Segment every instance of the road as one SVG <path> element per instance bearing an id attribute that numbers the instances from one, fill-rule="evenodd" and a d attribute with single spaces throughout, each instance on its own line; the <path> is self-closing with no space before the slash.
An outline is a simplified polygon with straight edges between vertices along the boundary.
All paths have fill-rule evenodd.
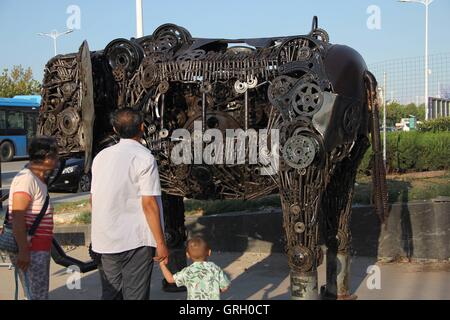
<path id="1" fill-rule="evenodd" d="M 1 163 L 1 168 L 2 190 L 8 190 L 11 183 L 15 175 L 27 164 L 28 160 L 13 160 L 15 161 Z M 88 193 L 55 193 L 53 192 L 49 194 L 53 203 L 67 202 L 76 201 L 88 198 Z"/>

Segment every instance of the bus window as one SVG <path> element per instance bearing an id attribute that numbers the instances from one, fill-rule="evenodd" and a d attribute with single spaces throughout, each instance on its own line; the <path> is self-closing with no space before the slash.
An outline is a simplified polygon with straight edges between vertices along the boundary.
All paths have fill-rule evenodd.
<path id="1" fill-rule="evenodd" d="M 36 134 L 37 128 L 37 114 L 35 113 L 31 113 L 27 112 L 26 114 L 25 112 L 25 123 L 26 127 L 25 128 L 27 132 L 27 136 L 29 140 L 33 138 Z"/>
<path id="2" fill-rule="evenodd" d="M 24 129 L 24 117 L 23 112 L 19 111 L 8 111 L 7 114 L 7 129 Z"/>
<path id="3" fill-rule="evenodd" d="M 4 110 L 0 110 L 0 130 L 5 130 L 6 128 L 6 115 Z"/>

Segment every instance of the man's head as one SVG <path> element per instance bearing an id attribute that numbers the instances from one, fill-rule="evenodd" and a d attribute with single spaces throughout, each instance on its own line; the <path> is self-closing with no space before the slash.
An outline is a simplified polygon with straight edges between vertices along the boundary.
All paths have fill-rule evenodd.
<path id="1" fill-rule="evenodd" d="M 43 136 L 39 136 L 32 139 L 29 146 L 28 151 L 30 163 L 35 166 L 39 166 L 42 170 L 47 171 L 53 170 L 57 167 L 59 158 L 58 155 L 58 146 L 55 138 L 51 137 Z"/>
<path id="2" fill-rule="evenodd" d="M 112 118 L 112 124 L 114 131 L 118 134 L 120 138 L 127 139 L 132 139 L 141 138 L 144 131 L 143 117 L 140 111 L 134 110 L 130 108 L 124 108 L 118 110 L 113 113 Z"/>
<path id="3" fill-rule="evenodd" d="M 203 261 L 212 254 L 208 244 L 202 238 L 198 237 L 195 237 L 189 240 L 188 240 L 187 244 L 186 253 L 187 257 L 194 261 Z"/>

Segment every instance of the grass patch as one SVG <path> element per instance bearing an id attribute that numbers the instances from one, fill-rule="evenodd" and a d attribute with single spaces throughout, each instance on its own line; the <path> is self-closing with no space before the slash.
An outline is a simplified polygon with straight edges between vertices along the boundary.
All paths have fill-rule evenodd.
<path id="1" fill-rule="evenodd" d="M 54 205 L 54 210 L 56 214 L 71 213 L 83 213 L 87 211 L 90 211 L 90 207 L 89 200 L 77 200 L 79 201 L 70 202 L 58 203 Z"/>
<path id="2" fill-rule="evenodd" d="M 78 215 L 72 220 L 72 224 L 90 224 L 91 222 L 91 213 L 90 211 L 86 211 L 84 212 L 83 212 Z"/>
<path id="3" fill-rule="evenodd" d="M 450 171 L 444 171 L 441 175 L 429 177 L 423 176 L 418 172 L 417 175 L 411 174 L 403 175 L 388 176 L 387 180 L 389 203 L 414 201 L 419 200 L 429 200 L 441 196 L 450 196 Z M 358 177 L 353 203 L 362 204 L 371 204 L 372 186 L 371 177 Z"/>

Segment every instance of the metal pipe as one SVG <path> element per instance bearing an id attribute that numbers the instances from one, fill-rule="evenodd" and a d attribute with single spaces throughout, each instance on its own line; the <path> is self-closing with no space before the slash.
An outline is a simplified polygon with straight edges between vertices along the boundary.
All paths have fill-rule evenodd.
<path id="1" fill-rule="evenodd" d="M 248 129 L 249 121 L 248 98 L 248 90 L 246 90 L 244 94 L 244 106 L 245 110 L 244 121 L 244 128 L 246 132 Z"/>
<path id="2" fill-rule="evenodd" d="M 204 133 L 206 128 L 206 94 L 204 91 L 202 94 L 202 133 Z"/>
<path id="3" fill-rule="evenodd" d="M 160 128 L 161 130 L 164 129 L 164 117 L 165 101 L 165 94 L 162 94 L 161 99 L 161 113 L 160 117 L 161 128 Z"/>

